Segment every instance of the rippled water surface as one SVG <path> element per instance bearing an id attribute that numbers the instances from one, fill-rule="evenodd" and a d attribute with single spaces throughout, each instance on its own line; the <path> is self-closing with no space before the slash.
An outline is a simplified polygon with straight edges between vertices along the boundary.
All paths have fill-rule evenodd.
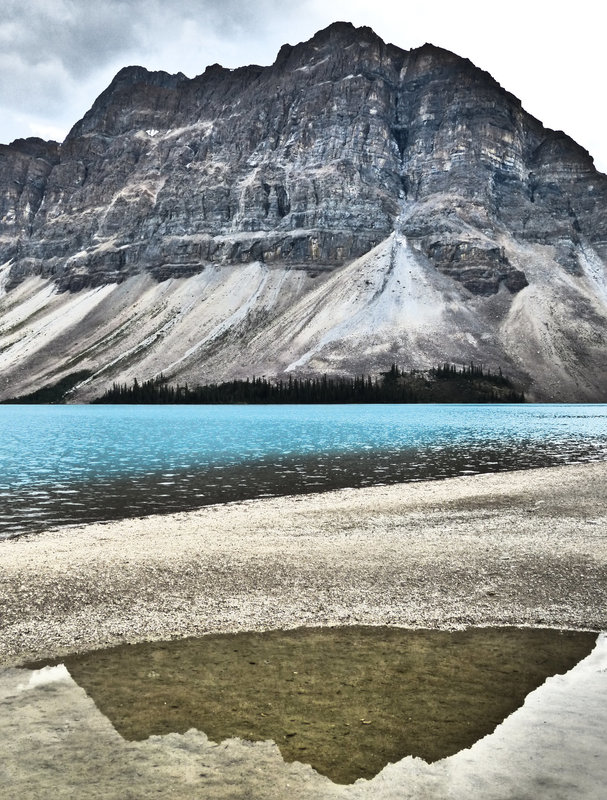
<path id="1" fill-rule="evenodd" d="M 607 459 L 607 405 L 357 405 L 323 406 L 0 406 L 0 538 L 59 525 L 195 508 L 202 505 L 240 499 L 467 474 Z"/>

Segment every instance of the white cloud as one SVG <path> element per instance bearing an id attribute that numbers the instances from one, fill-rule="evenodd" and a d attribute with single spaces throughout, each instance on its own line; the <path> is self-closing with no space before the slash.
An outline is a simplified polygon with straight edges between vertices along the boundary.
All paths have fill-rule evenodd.
<path id="1" fill-rule="evenodd" d="M 32 121 L 28 123 L 30 133 L 29 135 L 47 140 L 60 141 L 64 139 L 68 132 L 67 128 L 44 124 Z"/>

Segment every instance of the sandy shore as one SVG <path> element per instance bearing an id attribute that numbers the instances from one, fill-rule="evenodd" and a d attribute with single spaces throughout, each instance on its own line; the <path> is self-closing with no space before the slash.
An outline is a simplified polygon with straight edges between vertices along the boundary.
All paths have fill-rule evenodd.
<path id="1" fill-rule="evenodd" d="M 474 625 L 512 624 L 607 630 L 607 511 L 606 506 L 607 462 L 250 501 L 206 508 L 193 512 L 68 528 L 0 543 L 0 666 L 16 666 L 29 659 L 45 658 L 126 642 L 228 631 L 358 623 L 450 628 Z"/>

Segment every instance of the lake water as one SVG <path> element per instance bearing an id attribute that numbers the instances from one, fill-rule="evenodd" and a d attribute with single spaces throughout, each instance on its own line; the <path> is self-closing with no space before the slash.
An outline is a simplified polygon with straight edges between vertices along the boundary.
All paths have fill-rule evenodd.
<path id="1" fill-rule="evenodd" d="M 607 405 L 420 405 L 262 406 L 7 406 L 0 406 L 0 538 L 60 525 L 190 509 L 208 504 L 271 495 L 279 495 L 524 468 L 607 459 Z"/>

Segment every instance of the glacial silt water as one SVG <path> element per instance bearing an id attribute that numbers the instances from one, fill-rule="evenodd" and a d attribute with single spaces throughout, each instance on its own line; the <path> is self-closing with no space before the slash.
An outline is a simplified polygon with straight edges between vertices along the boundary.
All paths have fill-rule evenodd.
<path id="1" fill-rule="evenodd" d="M 607 405 L 438 405 L 102 406 L 7 406 L 0 406 L 0 538 L 59 525 L 189 509 L 208 504 L 256 497 L 507 470 L 607 459 Z"/>

